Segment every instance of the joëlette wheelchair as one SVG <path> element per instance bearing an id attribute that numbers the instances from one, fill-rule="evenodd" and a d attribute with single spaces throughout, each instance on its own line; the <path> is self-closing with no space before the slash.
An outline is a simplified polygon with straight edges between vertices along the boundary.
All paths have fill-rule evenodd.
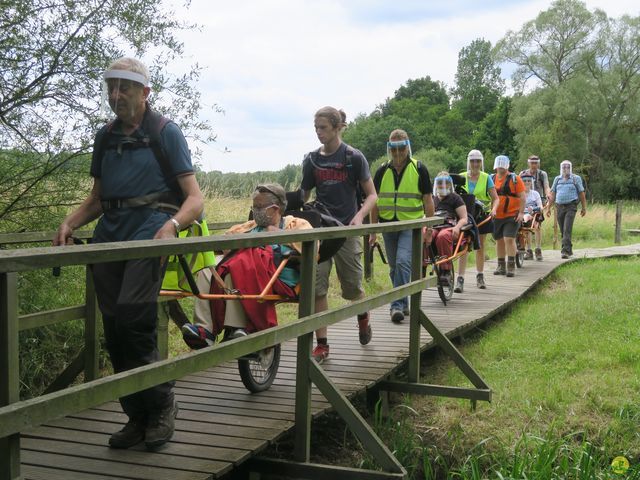
<path id="1" fill-rule="evenodd" d="M 295 288 L 296 296 L 292 297 L 272 293 L 273 287 L 280 274 L 287 265 L 297 265 L 300 255 L 293 251 L 283 255 L 281 260 L 266 286 L 258 293 L 244 293 L 236 289 L 228 288 L 216 270 L 212 269 L 212 281 L 225 293 L 203 293 L 198 287 L 188 262 L 184 255 L 176 255 L 189 288 L 182 290 L 160 290 L 160 296 L 174 298 L 169 303 L 169 313 L 174 322 L 180 325 L 190 321 L 177 300 L 183 298 L 192 297 L 207 301 L 216 299 L 223 300 L 250 300 L 258 302 L 266 302 L 281 303 L 298 301 L 299 285 Z M 250 392 L 255 393 L 269 389 L 275 379 L 279 366 L 281 351 L 281 346 L 278 344 L 248 355 L 238 358 L 238 368 L 241 379 L 244 385 Z M 327 218 L 326 213 L 308 204 L 303 205 L 299 192 L 287 193 L 289 209 L 284 214 L 306 219 L 315 228 L 326 226 L 333 226 L 333 222 L 340 223 L 332 218 Z M 340 249 L 345 241 L 344 237 L 324 240 L 320 242 L 317 258 L 318 263 L 329 259 Z M 216 337 L 216 341 L 225 341 L 223 333 Z M 220 265 L 225 261 L 226 256 L 220 261 Z"/>
<path id="2" fill-rule="evenodd" d="M 526 249 L 526 241 L 528 236 L 533 233 L 534 234 L 540 227 L 544 218 L 541 210 L 534 210 L 532 214 L 532 218 L 530 222 L 522 223 L 519 227 L 516 236 L 516 255 L 515 259 L 517 268 L 521 268 L 524 266 L 524 262 Z"/>
<path id="3" fill-rule="evenodd" d="M 486 214 L 481 203 L 475 199 L 474 195 L 468 193 L 463 189 L 466 182 L 464 177 L 455 174 L 451 176 L 453 180 L 455 192 L 461 196 L 467 209 L 467 223 L 461 230 L 459 237 L 455 243 L 452 255 L 448 256 L 439 255 L 433 242 L 423 242 L 423 276 L 435 274 L 438 280 L 437 285 L 438 294 L 445 307 L 453 296 L 455 283 L 454 261 L 466 255 L 471 251 L 480 247 L 478 228 L 491 220 L 491 216 Z M 445 275 L 442 266 L 446 264 L 449 268 L 450 278 Z M 448 224 L 434 226 L 434 229 L 452 227 Z"/>

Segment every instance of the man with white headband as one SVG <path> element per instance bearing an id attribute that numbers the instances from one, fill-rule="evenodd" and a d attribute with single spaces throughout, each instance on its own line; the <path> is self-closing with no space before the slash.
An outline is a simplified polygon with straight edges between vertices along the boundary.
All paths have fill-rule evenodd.
<path id="1" fill-rule="evenodd" d="M 386 222 L 419 219 L 428 216 L 433 216 L 434 211 L 431 182 L 427 168 L 423 163 L 412 158 L 410 141 L 407 132 L 397 128 L 391 132 L 387 145 L 388 160 L 376 172 L 373 180 L 378 196 L 376 206 L 370 211 L 371 223 Z M 412 250 L 412 230 L 382 233 L 393 287 L 399 287 L 410 282 Z M 392 322 L 400 324 L 409 313 L 408 296 L 393 301 L 390 306 L 390 317 Z M 371 233 L 369 243 L 373 246 L 376 240 L 376 235 Z"/>
<path id="2" fill-rule="evenodd" d="M 533 177 L 532 184 L 532 189 L 538 193 L 542 201 L 543 206 L 545 205 L 550 193 L 550 187 L 547 172 L 541 169 L 540 168 L 541 161 L 537 155 L 531 155 L 528 159 L 528 169 L 524 170 L 520 172 L 520 177 L 529 176 Z M 535 231 L 535 241 L 536 245 L 535 252 L 535 257 L 538 262 L 543 260 L 541 247 L 542 243 L 542 229 L 540 228 Z"/>
<path id="3" fill-rule="evenodd" d="M 117 118 L 104 126 L 96 136 L 90 172 L 93 179 L 93 187 L 87 199 L 62 222 L 53 241 L 54 245 L 64 245 L 68 243 L 74 230 L 98 218 L 92 242 L 96 243 L 135 240 L 175 238 L 180 230 L 199 218 L 203 209 L 203 198 L 195 178 L 188 146 L 182 133 L 177 125 L 151 110 L 147 101 L 150 91 L 148 70 L 141 61 L 131 58 L 121 58 L 112 63 L 104 77 L 109 106 Z M 157 299 L 166 264 L 161 264 L 159 257 L 97 264 L 91 266 L 98 302 L 102 313 L 106 345 L 116 373 L 153 363 L 159 359 L 157 344 Z M 172 381 L 121 398 L 120 402 L 129 419 L 124 428 L 110 436 L 109 445 L 113 448 L 129 448 L 145 440 L 147 448 L 154 449 L 166 443 L 173 436 L 175 416 L 178 410 L 173 391 Z"/>
<path id="4" fill-rule="evenodd" d="M 510 159 L 505 155 L 499 155 L 495 158 L 494 165 L 495 173 L 492 177 L 499 198 L 499 202 L 494 221 L 494 230 L 493 235 L 496 242 L 496 249 L 498 266 L 493 275 L 505 275 L 512 278 L 515 274 L 516 236 L 519 226 L 523 219 L 526 200 L 525 187 L 520 177 L 509 171 Z"/>
<path id="5" fill-rule="evenodd" d="M 583 218 L 586 214 L 586 197 L 582 179 L 579 175 L 572 173 L 572 163 L 568 160 L 563 160 L 560 165 L 560 174 L 554 179 L 549 198 L 549 202 L 547 208 L 548 215 L 554 202 L 557 206 L 557 218 L 562 238 L 561 258 L 566 259 L 573 255 L 572 246 L 572 230 L 577 210 L 578 200 L 581 204 L 581 210 L 580 214 Z"/>

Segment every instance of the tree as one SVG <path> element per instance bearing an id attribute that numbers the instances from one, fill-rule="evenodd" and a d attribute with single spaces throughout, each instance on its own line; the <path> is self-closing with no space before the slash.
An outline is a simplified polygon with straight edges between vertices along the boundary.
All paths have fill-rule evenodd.
<path id="1" fill-rule="evenodd" d="M 493 157 L 502 154 L 509 156 L 511 163 L 511 169 L 515 171 L 518 166 L 518 149 L 515 139 L 515 131 L 509 124 L 509 119 L 512 106 L 511 98 L 507 97 L 503 97 L 499 102 L 495 109 L 487 115 L 480 125 L 474 137 L 472 147 L 479 149 L 483 152 L 485 159 L 485 169 L 490 170 L 493 165 Z"/>
<path id="2" fill-rule="evenodd" d="M 504 91 L 504 80 L 500 77 L 501 71 L 492 56 L 491 42 L 481 39 L 476 39 L 469 45 L 462 48 L 459 52 L 457 70 L 455 77 L 455 86 L 452 90 L 454 108 L 458 108 L 466 119 L 475 122 L 481 121 L 489 112 L 493 110 Z"/>
<path id="3" fill-rule="evenodd" d="M 421 99 L 424 104 L 429 106 L 444 105 L 449 106 L 449 97 L 447 93 L 446 85 L 442 82 L 432 80 L 429 76 L 417 79 L 410 79 L 396 91 L 391 99 L 387 99 L 386 103 L 382 107 L 382 113 L 386 114 L 385 110 L 391 102 L 405 99 L 416 100 Z"/>
<path id="4" fill-rule="evenodd" d="M 2 182 L 0 201 L 0 231 L 26 228 L 32 219 L 42 220 L 44 215 L 27 214 L 73 203 L 86 192 L 89 182 L 68 183 L 84 159 L 83 170 L 97 126 L 105 121 L 100 112 L 102 73 L 111 61 L 124 55 L 125 50 L 146 60 L 151 72 L 153 106 L 176 120 L 186 132 L 196 139 L 212 139 L 210 126 L 197 118 L 201 107 L 199 94 L 194 88 L 194 81 L 198 79 L 199 69 L 196 65 L 183 75 L 174 77 L 167 73 L 167 66 L 182 54 L 182 45 L 175 36 L 175 32 L 188 26 L 176 21 L 172 12 L 164 10 L 160 0 L 141 0 L 134 2 L 123 2 L 116 0 L 69 0 L 57 3 L 44 0 L 3 0 L 0 12 L 0 68 L 3 80 L 0 84 L 0 149 L 4 150 L 0 163 L 0 178 Z"/>
<path id="5" fill-rule="evenodd" d="M 547 87 L 555 86 L 573 77 L 584 70 L 584 54 L 592 48 L 596 33 L 602 23 L 606 21 L 606 14 L 600 10 L 595 10 L 592 14 L 586 7 L 584 3 L 578 0 L 555 0 L 549 9 L 540 13 L 535 19 L 525 23 L 518 32 L 509 31 L 496 45 L 495 53 L 497 61 L 510 61 L 518 66 L 511 79 L 517 91 L 522 91 L 530 78 L 535 78 Z"/>

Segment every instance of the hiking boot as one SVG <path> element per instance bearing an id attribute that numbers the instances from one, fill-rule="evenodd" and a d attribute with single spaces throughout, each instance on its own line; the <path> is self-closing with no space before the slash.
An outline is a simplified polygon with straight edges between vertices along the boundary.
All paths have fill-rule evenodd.
<path id="1" fill-rule="evenodd" d="M 405 317 L 409 317 L 410 316 L 410 312 L 409 308 L 407 308 L 403 309 L 403 312 L 402 312 Z"/>
<path id="2" fill-rule="evenodd" d="M 525 259 L 523 260 L 531 260 L 535 257 L 533 257 L 533 252 L 531 249 L 527 249 L 525 253 L 523 258 Z"/>
<path id="3" fill-rule="evenodd" d="M 363 318 L 358 318 L 359 338 L 361 345 L 367 345 L 371 341 L 372 335 L 372 331 L 371 327 L 369 323 L 369 312 L 367 312 Z"/>
<path id="4" fill-rule="evenodd" d="M 505 275 L 506 273 L 506 267 L 505 263 L 498 263 L 498 265 L 496 269 L 493 273 L 495 275 Z"/>
<path id="5" fill-rule="evenodd" d="M 453 280 L 451 273 L 449 270 L 441 270 L 440 277 L 439 276 L 440 285 L 443 286 L 447 287 L 451 285 L 451 283 Z"/>
<path id="6" fill-rule="evenodd" d="M 463 293 L 464 289 L 464 277 L 459 276 L 457 279 L 457 282 L 455 287 L 454 290 L 455 293 Z"/>
<path id="7" fill-rule="evenodd" d="M 319 364 L 323 363 L 323 361 L 329 357 L 329 344 L 317 344 L 313 350 L 312 355 L 313 359 Z"/>
<path id="8" fill-rule="evenodd" d="M 569 255 L 565 252 L 561 252 L 561 259 L 568 259 L 569 257 Z"/>
<path id="9" fill-rule="evenodd" d="M 515 270 L 516 268 L 515 261 L 513 262 L 507 262 L 506 267 L 506 277 L 514 277 L 515 275 Z"/>
<path id="10" fill-rule="evenodd" d="M 109 440 L 109 447 L 117 449 L 127 449 L 141 442 L 145 439 L 146 421 L 141 417 L 136 417 L 130 419 L 121 430 L 112 434 Z"/>
<path id="11" fill-rule="evenodd" d="M 390 314 L 392 322 L 398 324 L 402 322 L 404 320 L 405 316 L 403 312 L 399 310 L 391 310 Z"/>
<path id="12" fill-rule="evenodd" d="M 185 323 L 181 329 L 183 339 L 188 346 L 192 349 L 201 349 L 215 344 L 215 336 L 202 326 Z"/>
<path id="13" fill-rule="evenodd" d="M 173 435 L 175 426 L 175 419 L 179 410 L 178 403 L 174 401 L 170 406 L 157 412 L 150 416 L 145 435 L 145 444 L 148 449 L 153 450 L 163 445 L 170 440 Z"/>
<path id="14" fill-rule="evenodd" d="M 542 261 L 543 259 L 542 253 L 540 248 L 536 248 L 535 251 L 535 259 L 538 261 Z"/>
<path id="15" fill-rule="evenodd" d="M 476 277 L 476 279 L 477 287 L 480 289 L 486 289 L 486 285 L 484 280 L 484 276 L 483 273 L 478 273 Z"/>
<path id="16" fill-rule="evenodd" d="M 227 340 L 232 340 L 245 337 L 247 336 L 247 332 L 244 329 L 240 328 L 226 327 L 229 328 L 225 333 L 224 339 Z"/>

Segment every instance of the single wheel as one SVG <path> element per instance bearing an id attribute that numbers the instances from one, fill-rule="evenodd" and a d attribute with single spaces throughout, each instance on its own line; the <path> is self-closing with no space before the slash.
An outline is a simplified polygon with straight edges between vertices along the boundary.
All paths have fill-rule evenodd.
<path id="1" fill-rule="evenodd" d="M 442 276 L 445 272 L 440 268 L 436 267 L 436 271 L 438 278 L 438 293 L 444 305 L 446 306 L 448 301 L 452 298 L 454 292 L 455 274 L 454 269 L 453 262 L 449 262 L 451 263 L 449 283 L 448 285 L 443 285 L 441 281 Z"/>
<path id="2" fill-rule="evenodd" d="M 238 367 L 241 379 L 244 385 L 250 392 L 255 393 L 261 392 L 270 388 L 276 376 L 279 366 L 281 350 L 280 344 L 265 349 L 253 354 L 238 359 Z"/>
<path id="3" fill-rule="evenodd" d="M 523 236 L 519 232 L 516 237 L 516 247 L 517 249 L 515 258 L 516 266 L 521 269 L 524 265 L 525 245 Z"/>

